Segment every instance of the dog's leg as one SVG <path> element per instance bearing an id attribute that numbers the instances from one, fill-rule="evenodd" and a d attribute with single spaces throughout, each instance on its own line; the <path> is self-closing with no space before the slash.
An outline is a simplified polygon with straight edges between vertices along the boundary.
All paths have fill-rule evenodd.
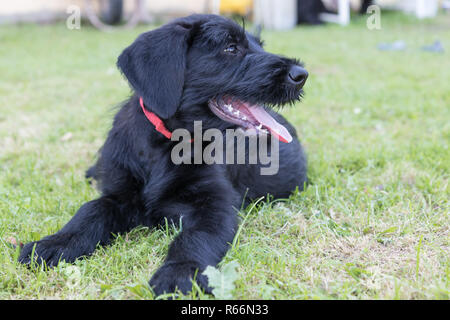
<path id="1" fill-rule="evenodd" d="M 236 218 L 236 213 L 231 210 L 210 211 L 206 208 L 200 212 L 196 212 L 204 217 L 189 227 L 185 227 L 186 221 L 182 220 L 183 226 L 183 230 L 171 243 L 166 261 L 153 276 L 150 281 L 150 285 L 157 295 L 167 292 L 168 293 L 173 292 L 177 289 L 184 293 L 190 292 L 192 285 L 192 281 L 195 277 L 196 282 L 208 293 L 212 289 L 208 287 L 207 278 L 202 273 L 208 265 L 216 266 L 224 256 L 235 234 Z"/>
<path id="2" fill-rule="evenodd" d="M 170 245 L 167 258 L 164 263 L 151 279 L 149 284 L 157 295 L 165 292 L 170 293 L 178 289 L 185 294 L 191 290 L 193 278 L 207 292 L 212 291 L 208 286 L 207 278 L 202 273 L 208 265 L 215 266 L 221 261 L 234 237 L 237 224 L 237 210 L 233 207 L 240 202 L 235 200 L 235 193 L 231 186 L 226 189 L 212 183 L 201 186 L 197 183 L 191 184 L 196 190 L 197 196 L 189 202 L 189 206 L 186 205 L 186 200 L 181 202 L 178 198 L 181 217 L 181 231 Z M 176 211 L 177 203 L 171 202 L 169 215 Z"/>
<path id="3" fill-rule="evenodd" d="M 92 254 L 98 244 L 105 245 L 109 243 L 113 233 L 118 233 L 126 231 L 131 227 L 130 218 L 123 212 L 124 204 L 119 205 L 114 199 L 105 196 L 95 200 L 91 201 L 84 204 L 70 221 L 59 231 L 38 241 L 29 243 L 24 246 L 19 257 L 19 262 L 26 264 L 30 264 L 33 255 L 39 264 L 45 263 L 48 267 L 56 266 L 60 261 L 72 262 L 80 257 Z"/>

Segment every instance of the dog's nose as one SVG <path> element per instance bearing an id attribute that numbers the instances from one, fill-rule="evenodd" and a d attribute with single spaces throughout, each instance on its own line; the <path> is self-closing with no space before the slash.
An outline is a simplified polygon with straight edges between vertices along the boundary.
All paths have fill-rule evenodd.
<path id="1" fill-rule="evenodd" d="M 292 66 L 290 70 L 289 69 L 288 79 L 291 83 L 297 86 L 303 87 L 308 77 L 308 72 L 303 68 L 299 66 L 295 65 L 296 66 Z"/>

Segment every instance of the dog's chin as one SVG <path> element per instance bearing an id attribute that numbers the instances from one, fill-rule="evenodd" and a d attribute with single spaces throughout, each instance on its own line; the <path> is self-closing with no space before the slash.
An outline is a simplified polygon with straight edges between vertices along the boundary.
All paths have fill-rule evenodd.
<path id="1" fill-rule="evenodd" d="M 278 138 L 280 141 L 288 143 L 292 141 L 292 137 L 286 128 L 279 123 L 266 111 L 262 105 L 253 104 L 238 99 L 238 98 L 228 95 L 223 95 L 209 100 L 208 105 L 212 112 L 218 117 L 224 121 L 237 125 L 247 133 L 252 134 L 270 134 Z"/>

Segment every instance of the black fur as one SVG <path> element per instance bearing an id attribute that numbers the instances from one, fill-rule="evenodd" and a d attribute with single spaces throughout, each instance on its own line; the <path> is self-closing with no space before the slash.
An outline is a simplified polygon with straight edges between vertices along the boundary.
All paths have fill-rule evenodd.
<path id="1" fill-rule="evenodd" d="M 113 234 L 124 233 L 139 225 L 154 227 L 164 223 L 165 219 L 176 224 L 182 221 L 182 230 L 170 246 L 165 262 L 149 281 L 155 293 L 172 292 L 177 288 L 184 292 L 190 291 L 195 273 L 197 283 L 208 292 L 207 278 L 201 274 L 207 265 L 215 266 L 222 259 L 234 237 L 238 222 L 236 210 L 253 199 L 271 194 L 276 198 L 286 198 L 297 188 L 302 189 L 306 181 L 306 160 L 294 129 L 282 116 L 269 109 L 270 114 L 286 127 L 294 138 L 291 143 L 280 143 L 280 161 L 278 174 L 271 176 L 260 176 L 260 165 L 205 165 L 174 165 L 170 158 L 171 150 L 175 143 L 166 138 L 151 125 L 140 108 L 139 97 L 143 97 L 147 108 L 163 118 L 167 129 L 187 128 L 192 132 L 194 119 L 203 121 L 203 129 L 218 128 L 223 130 L 238 127 L 215 116 L 207 105 L 209 99 L 221 94 L 230 94 L 244 101 L 274 106 L 290 103 L 301 98 L 301 87 L 293 85 L 286 80 L 291 67 L 300 65 L 297 61 L 265 52 L 258 38 L 247 33 L 237 24 L 220 16 L 210 15 L 195 15 L 176 20 L 155 30 L 140 35 L 119 57 L 118 66 L 128 80 L 135 93 L 121 108 L 117 114 L 97 162 L 86 174 L 99 180 L 101 197 L 84 204 L 67 224 L 55 234 L 25 245 L 19 257 L 20 262 L 29 264 L 34 246 L 34 255 L 39 263 L 54 267 L 61 259 L 71 263 L 78 258 L 92 254 L 97 245 L 107 245 L 113 238 Z M 233 43 L 238 50 L 232 54 L 223 51 Z"/>

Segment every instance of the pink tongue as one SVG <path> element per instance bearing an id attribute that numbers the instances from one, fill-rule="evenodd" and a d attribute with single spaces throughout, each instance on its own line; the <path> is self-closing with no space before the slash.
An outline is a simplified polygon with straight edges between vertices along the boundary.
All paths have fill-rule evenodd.
<path id="1" fill-rule="evenodd" d="M 266 127 L 270 130 L 271 134 L 278 138 L 281 142 L 289 143 L 292 141 L 292 137 L 286 128 L 273 119 L 264 109 L 263 107 L 256 106 L 248 106 L 248 110 L 255 118 L 258 122 Z"/>

